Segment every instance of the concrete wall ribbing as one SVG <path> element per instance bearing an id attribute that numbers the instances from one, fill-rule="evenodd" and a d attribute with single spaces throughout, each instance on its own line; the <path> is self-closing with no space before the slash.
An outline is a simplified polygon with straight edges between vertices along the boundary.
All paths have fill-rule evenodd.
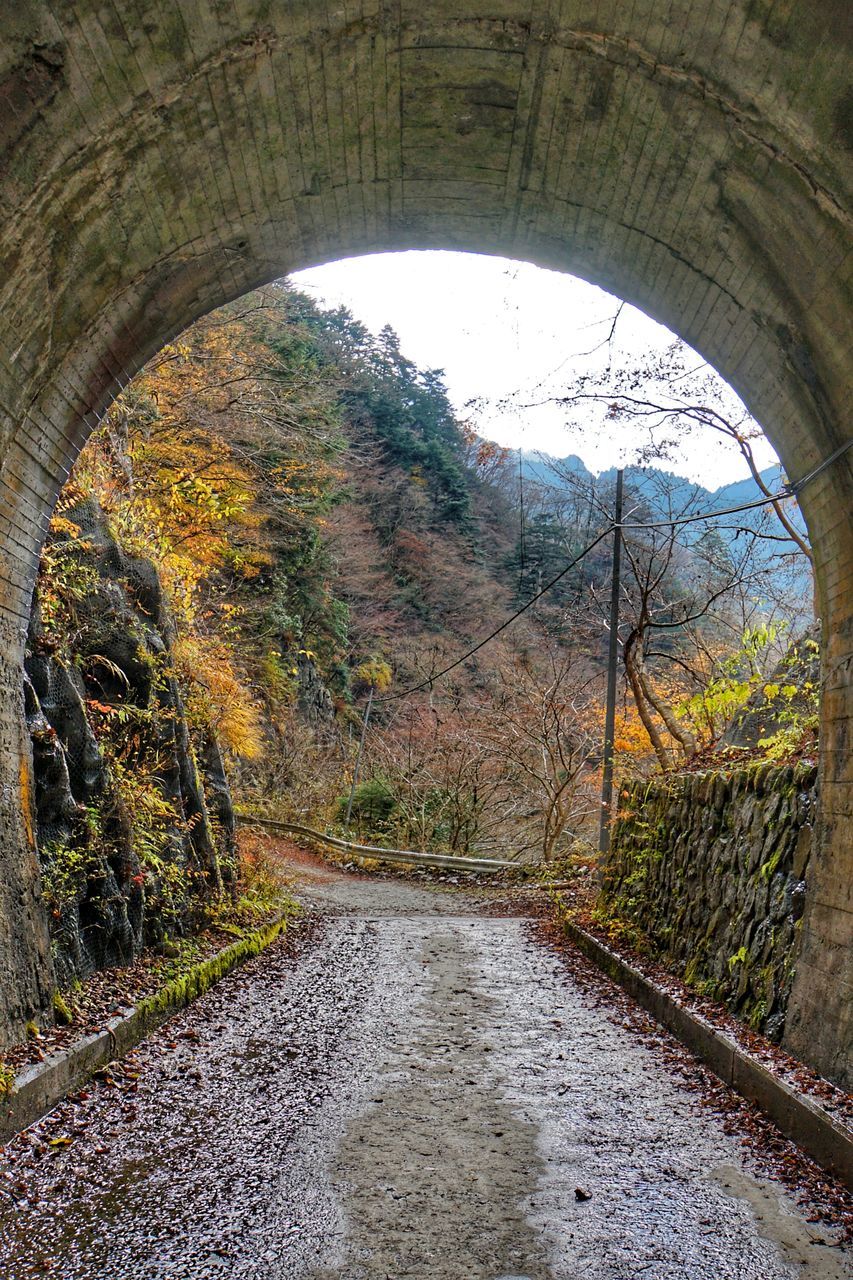
<path id="1" fill-rule="evenodd" d="M 849 436 L 849 353 L 853 346 L 850 257 L 851 103 L 847 77 L 853 36 L 847 0 L 526 0 L 358 0 L 331 10 L 306 0 L 237 0 L 236 4 L 23 0 L 0 15 L 0 613 L 8 658 L 0 668 L 0 859 L 8 902 L 0 902 L 0 977 L 9 992 L 1 1035 L 11 1034 L 22 1010 L 42 1003 L 46 981 L 42 925 L 20 941 L 11 901 L 25 903 L 27 929 L 38 921 L 33 864 L 21 803 L 18 657 L 38 550 L 57 487 L 109 398 L 159 346 L 203 312 L 290 269 L 369 250 L 438 246 L 508 254 L 590 278 L 644 308 L 689 340 L 737 387 L 797 478 Z M 792 1048 L 837 1075 L 839 1018 L 852 1007 L 850 966 L 853 775 L 850 747 L 853 646 L 853 463 L 847 454 L 804 492 L 803 507 L 815 543 L 827 641 L 820 859 L 789 1023 Z"/>

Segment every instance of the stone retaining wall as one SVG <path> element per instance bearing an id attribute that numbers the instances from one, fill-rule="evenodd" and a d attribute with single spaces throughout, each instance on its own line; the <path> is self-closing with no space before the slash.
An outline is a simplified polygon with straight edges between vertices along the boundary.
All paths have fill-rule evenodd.
<path id="1" fill-rule="evenodd" d="M 798 494 L 814 548 L 824 630 L 821 832 L 788 1035 L 790 1047 L 829 1075 L 850 1082 L 853 993 L 850 727 L 853 722 L 853 461 L 849 452 L 850 248 L 849 0 L 687 0 L 597 5 L 575 0 L 552 6 L 511 1 L 326 7 L 247 0 L 233 6 L 138 0 L 131 42 L 116 23 L 117 6 L 94 0 L 0 5 L 0 669 L 0 1040 L 13 1040 L 50 995 L 46 913 L 39 902 L 30 815 L 29 746 L 24 733 L 21 692 L 24 635 L 38 554 L 59 486 L 104 407 L 142 364 L 198 317 L 264 282 L 319 262 L 383 250 L 441 247 L 501 254 L 582 276 L 635 303 L 677 332 L 723 375 L 767 428 Z"/>
<path id="2" fill-rule="evenodd" d="M 816 766 L 808 765 L 776 767 L 766 764 L 732 773 L 705 773 L 634 783 L 622 791 L 603 883 L 606 903 L 621 916 L 638 923 L 663 958 L 699 991 L 723 1002 L 756 1029 L 779 1041 L 782 1037 L 798 949 L 801 919 L 805 908 L 816 811 Z"/>

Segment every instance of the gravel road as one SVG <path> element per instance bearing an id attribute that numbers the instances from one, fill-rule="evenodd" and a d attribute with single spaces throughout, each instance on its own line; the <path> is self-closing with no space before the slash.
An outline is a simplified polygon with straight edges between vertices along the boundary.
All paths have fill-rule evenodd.
<path id="1" fill-rule="evenodd" d="M 124 1066 L 10 1145 L 0 1165 L 0 1276 L 9 1280 L 48 1275 L 70 1280 L 405 1280 L 840 1280 L 851 1275 L 850 1259 L 778 1186 L 750 1174 L 740 1146 L 634 1030 L 613 1020 L 601 999 L 534 938 L 524 917 L 485 913 L 482 893 L 347 876 L 305 864 L 298 871 L 298 891 L 315 921 L 296 948 L 278 944 L 225 981 L 140 1047 Z"/>

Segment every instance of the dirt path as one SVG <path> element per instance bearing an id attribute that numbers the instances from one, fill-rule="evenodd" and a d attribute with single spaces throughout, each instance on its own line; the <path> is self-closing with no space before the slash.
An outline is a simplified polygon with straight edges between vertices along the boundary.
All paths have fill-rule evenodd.
<path id="1" fill-rule="evenodd" d="M 773 1184 L 758 1182 L 743 1165 L 740 1144 L 686 1091 L 635 1033 L 615 1023 L 551 952 L 533 942 L 524 919 L 482 914 L 482 895 L 314 871 L 308 864 L 299 870 L 300 896 L 323 919 L 295 957 L 278 946 L 227 980 L 136 1051 L 130 1077 L 108 1080 L 12 1145 L 0 1170 L 0 1277 L 62 1276 L 64 1280 L 194 1280 L 219 1276 L 244 1280 L 684 1280 L 839 1280 L 850 1275 L 849 1258 Z"/>

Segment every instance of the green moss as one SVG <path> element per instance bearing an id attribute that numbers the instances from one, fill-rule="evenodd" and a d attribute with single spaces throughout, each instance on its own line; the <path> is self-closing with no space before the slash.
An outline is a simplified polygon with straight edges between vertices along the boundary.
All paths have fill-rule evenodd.
<path id="1" fill-rule="evenodd" d="M 702 964 L 703 958 L 698 952 L 691 957 L 686 966 L 684 972 L 684 980 L 687 985 L 695 989 L 700 984 L 699 974 Z"/>
<path id="2" fill-rule="evenodd" d="M 766 1002 L 764 998 L 760 997 L 753 1003 L 747 1006 L 744 1010 L 745 1020 L 752 1030 L 759 1031 L 763 1028 L 768 1012 Z"/>
<path id="3" fill-rule="evenodd" d="M 765 881 L 770 879 L 778 867 L 782 857 L 782 847 L 781 844 L 760 868 L 759 873 L 761 879 Z"/>
<path id="4" fill-rule="evenodd" d="M 14 1086 L 16 1075 L 14 1069 L 0 1058 L 0 1095 L 7 1095 L 11 1093 Z"/>
<path id="5" fill-rule="evenodd" d="M 63 996 L 61 992 L 57 990 L 53 996 L 53 1008 L 56 1021 L 59 1025 L 69 1025 L 73 1020 L 73 1011 Z"/>
<path id="6" fill-rule="evenodd" d="M 288 917 L 294 912 L 286 912 L 279 918 L 253 932 L 212 957 L 192 964 L 186 971 L 172 978 L 157 992 L 141 1001 L 136 1011 L 144 1017 L 163 1013 L 182 1007 L 205 992 L 240 962 L 259 954 L 286 930 Z"/>
<path id="7" fill-rule="evenodd" d="M 593 921 L 606 933 L 609 940 L 616 944 L 621 943 L 633 948 L 640 954 L 655 954 L 655 949 L 652 939 L 635 921 L 626 918 L 615 910 L 613 905 L 601 897 L 589 914 Z"/>

